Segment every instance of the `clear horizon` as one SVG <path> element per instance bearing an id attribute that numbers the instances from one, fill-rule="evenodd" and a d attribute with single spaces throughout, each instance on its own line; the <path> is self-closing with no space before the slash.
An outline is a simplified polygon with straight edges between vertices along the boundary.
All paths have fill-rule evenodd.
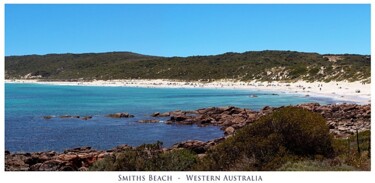
<path id="1" fill-rule="evenodd" d="M 343 5 L 335 4 L 315 5 L 267 5 L 257 4 L 227 5 L 135 5 L 128 4 L 116 5 L 43 5 L 37 4 L 31 5 L 5 4 L 5 56 L 58 54 L 73 53 L 132 52 L 147 55 L 164 56 L 168 57 L 175 56 L 215 55 L 230 52 L 238 52 L 272 50 L 279 50 L 305 52 L 314 52 L 322 54 L 352 54 L 371 55 L 370 44 L 370 4 L 355 5 L 351 4 Z"/>

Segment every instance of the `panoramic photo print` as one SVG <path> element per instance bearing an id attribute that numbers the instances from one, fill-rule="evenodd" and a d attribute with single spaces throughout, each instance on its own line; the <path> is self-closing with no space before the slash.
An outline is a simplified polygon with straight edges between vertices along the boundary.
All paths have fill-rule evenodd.
<path id="1" fill-rule="evenodd" d="M 43 4 L 5 4 L 5 128 L 5 171 L 371 171 L 371 95 L 370 4 L 265 4 Z M 240 181 L 262 181 L 260 176 L 243 176 Z M 118 181 L 131 181 L 126 177 L 120 177 Z"/>

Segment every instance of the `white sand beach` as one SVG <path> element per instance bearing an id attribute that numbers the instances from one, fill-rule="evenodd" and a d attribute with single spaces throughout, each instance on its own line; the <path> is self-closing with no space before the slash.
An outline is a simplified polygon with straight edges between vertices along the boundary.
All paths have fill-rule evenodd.
<path id="1" fill-rule="evenodd" d="M 52 81 L 50 82 L 34 80 L 5 80 L 5 83 L 31 83 L 44 84 L 63 85 L 86 86 L 130 87 L 162 88 L 203 88 L 226 89 L 244 89 L 266 91 L 270 91 L 278 93 L 290 93 L 313 97 L 325 97 L 332 98 L 352 103 L 365 104 L 371 103 L 371 84 L 364 84 L 360 82 L 342 82 L 344 81 L 336 82 L 310 82 L 300 81 L 292 83 L 274 82 L 258 82 L 254 81 L 248 82 L 226 80 L 222 80 L 211 82 L 194 82 L 178 81 L 158 79 L 153 80 L 100 80 L 76 82 Z"/>

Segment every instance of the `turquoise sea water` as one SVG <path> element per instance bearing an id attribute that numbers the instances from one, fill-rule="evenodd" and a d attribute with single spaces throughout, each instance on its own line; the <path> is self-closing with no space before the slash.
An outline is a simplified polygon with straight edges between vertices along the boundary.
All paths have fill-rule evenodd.
<path id="1" fill-rule="evenodd" d="M 223 136 L 223 132 L 217 127 L 204 127 L 177 125 L 167 125 L 163 123 L 144 124 L 136 122 L 141 119 L 151 119 L 150 114 L 157 112 L 163 112 L 179 110 L 194 110 L 200 108 L 215 106 L 235 106 L 258 110 L 267 105 L 272 106 L 278 106 L 311 102 L 318 102 L 323 104 L 337 102 L 329 99 L 305 97 L 300 95 L 282 94 L 272 96 L 270 92 L 242 90 L 192 89 L 148 88 L 108 87 L 74 86 L 65 86 L 34 84 L 5 84 L 5 149 L 14 152 L 29 152 L 53 150 L 60 151 L 69 148 L 84 146 L 90 146 L 96 149 L 109 149 L 121 144 L 138 145 L 145 143 L 153 143 L 158 140 L 163 142 L 168 147 L 178 142 L 194 139 L 206 141 Z M 65 119 L 55 118 L 48 120 L 42 118 L 47 115 L 78 115 L 82 116 L 92 115 L 93 119 L 85 121 L 80 119 Z M 121 119 L 112 119 L 104 116 L 115 112 L 127 112 L 136 116 L 135 118 Z M 255 98 L 248 97 L 253 94 L 259 96 Z"/>

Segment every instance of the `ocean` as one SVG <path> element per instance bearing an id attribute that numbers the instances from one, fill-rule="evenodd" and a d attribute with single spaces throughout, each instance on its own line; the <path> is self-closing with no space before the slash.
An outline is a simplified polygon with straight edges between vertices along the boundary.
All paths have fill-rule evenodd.
<path id="1" fill-rule="evenodd" d="M 90 146 L 95 149 L 101 150 L 110 149 L 116 146 L 124 144 L 136 146 L 146 143 L 154 143 L 161 140 L 166 148 L 178 142 L 189 140 L 199 140 L 206 141 L 224 136 L 219 127 L 212 126 L 204 127 L 181 125 L 168 125 L 162 122 L 158 123 L 139 123 L 138 120 L 145 119 L 152 119 L 151 114 L 155 112 L 165 112 L 179 110 L 193 110 L 201 108 L 217 106 L 233 106 L 246 108 L 257 111 L 265 106 L 275 106 L 292 105 L 311 102 L 316 102 L 324 104 L 337 102 L 327 98 L 316 98 L 293 94 L 279 93 L 275 95 L 271 92 L 248 90 L 218 89 L 208 89 L 196 88 L 192 89 L 158 88 L 107 87 L 83 86 L 66 86 L 39 84 L 14 84 L 6 83 L 5 88 L 5 149 L 14 152 L 62 151 L 66 149 L 84 146 Z M 116 112 L 127 112 L 136 116 L 132 118 L 113 119 L 105 116 Z M 60 115 L 94 116 L 91 120 L 73 119 L 59 119 Z M 42 116 L 58 116 L 48 120 Z M 163 122 L 169 118 L 160 118 Z M 249 97 L 254 94 L 258 97 Z"/>

